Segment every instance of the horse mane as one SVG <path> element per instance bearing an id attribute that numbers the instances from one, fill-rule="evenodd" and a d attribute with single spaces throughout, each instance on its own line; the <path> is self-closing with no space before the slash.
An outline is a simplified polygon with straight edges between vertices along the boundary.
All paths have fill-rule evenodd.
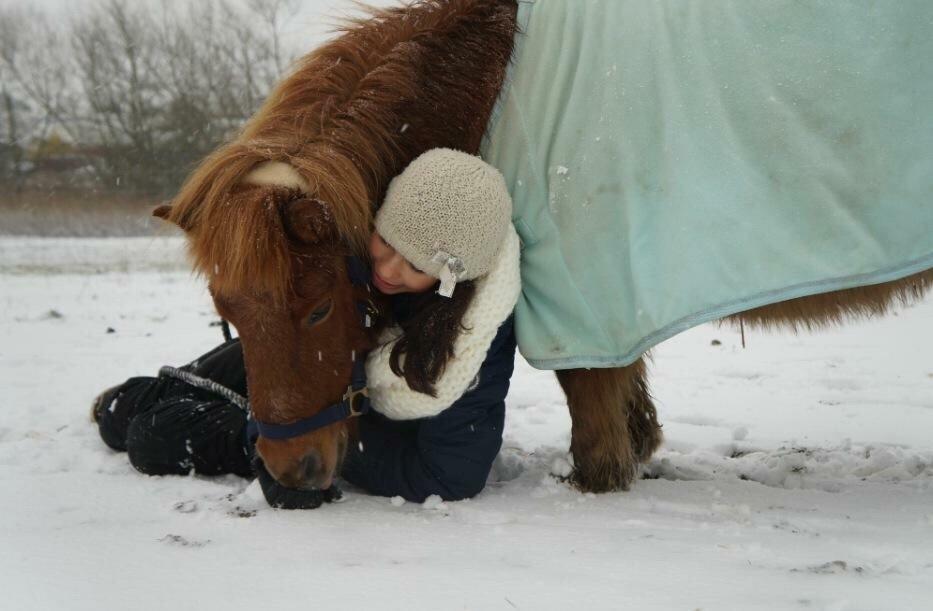
<path id="1" fill-rule="evenodd" d="M 415 157 L 429 148 L 445 146 L 476 154 L 511 56 L 517 6 L 514 0 L 417 0 L 406 5 L 385 9 L 365 8 L 365 17 L 346 21 L 338 37 L 305 56 L 271 94 L 236 137 L 207 157 L 184 183 L 166 217 L 189 233 L 189 248 L 197 270 L 211 277 L 220 269 L 221 290 L 237 291 L 248 287 L 285 295 L 288 290 L 290 244 L 280 216 L 289 198 L 265 195 L 258 197 L 233 196 L 247 174 L 264 161 L 278 161 L 292 165 L 309 185 L 309 195 L 328 204 L 339 233 L 354 252 L 365 256 L 374 214 L 391 180 Z"/>

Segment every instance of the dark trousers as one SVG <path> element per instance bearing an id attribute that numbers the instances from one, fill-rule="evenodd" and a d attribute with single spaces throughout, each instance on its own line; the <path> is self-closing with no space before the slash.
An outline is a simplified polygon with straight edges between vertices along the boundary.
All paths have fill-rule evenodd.
<path id="1" fill-rule="evenodd" d="M 240 408 L 219 396 L 170 377 L 134 377 L 104 394 L 95 409 L 101 437 L 113 449 L 127 451 L 131 463 L 139 471 L 153 475 L 196 473 L 210 475 L 232 473 L 246 477 L 254 475 L 251 463 L 253 448 L 246 435 L 247 414 Z M 242 395 L 247 395 L 246 373 L 239 339 L 234 339 L 224 343 L 182 368 L 198 376 L 212 380 Z"/>

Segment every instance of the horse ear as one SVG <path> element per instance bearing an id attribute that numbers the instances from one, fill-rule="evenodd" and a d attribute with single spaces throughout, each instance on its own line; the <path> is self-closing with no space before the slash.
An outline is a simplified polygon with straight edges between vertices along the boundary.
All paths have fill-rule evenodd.
<path id="1" fill-rule="evenodd" d="M 165 220 L 168 220 L 169 216 L 171 212 L 172 206 L 168 204 L 161 204 L 154 209 L 151 216 Z"/>
<path id="2" fill-rule="evenodd" d="M 165 221 L 175 223 L 177 224 L 177 222 L 171 218 L 172 208 L 172 204 L 165 203 L 158 206 L 153 210 L 152 215 L 154 217 L 159 218 Z M 186 229 L 183 226 L 182 229 Z"/>
<path id="3" fill-rule="evenodd" d="M 289 202 L 284 206 L 283 219 L 286 231 L 290 237 L 304 243 L 311 244 L 317 244 L 335 240 L 337 236 L 336 225 L 329 205 L 321 200 L 310 198 L 301 198 Z"/>

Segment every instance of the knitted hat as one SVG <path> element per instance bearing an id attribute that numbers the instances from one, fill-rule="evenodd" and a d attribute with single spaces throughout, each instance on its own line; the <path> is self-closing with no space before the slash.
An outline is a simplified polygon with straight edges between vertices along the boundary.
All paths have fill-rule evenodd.
<path id="1" fill-rule="evenodd" d="M 442 281 L 438 293 L 450 297 L 457 281 L 474 279 L 488 273 L 503 244 L 511 218 L 512 204 L 504 179 L 498 171 L 475 156 L 449 149 L 438 148 L 427 151 L 410 163 L 402 173 L 393 179 L 375 221 L 376 229 L 389 244 L 413 265 L 428 274 Z"/>

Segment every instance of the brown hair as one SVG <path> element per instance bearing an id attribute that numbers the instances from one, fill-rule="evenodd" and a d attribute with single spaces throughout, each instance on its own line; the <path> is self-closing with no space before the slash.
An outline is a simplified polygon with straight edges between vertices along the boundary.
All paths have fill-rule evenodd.
<path id="1" fill-rule="evenodd" d="M 463 326 L 462 320 L 475 295 L 476 286 L 474 281 L 457 282 L 456 289 L 450 298 L 442 296 L 432 290 L 411 296 L 411 315 L 395 322 L 402 329 L 402 334 L 393 346 L 390 357 L 390 367 L 395 375 L 404 377 L 409 387 L 418 392 L 436 396 L 435 384 L 444 371 L 454 352 L 454 343 L 461 333 L 470 330 Z"/>

